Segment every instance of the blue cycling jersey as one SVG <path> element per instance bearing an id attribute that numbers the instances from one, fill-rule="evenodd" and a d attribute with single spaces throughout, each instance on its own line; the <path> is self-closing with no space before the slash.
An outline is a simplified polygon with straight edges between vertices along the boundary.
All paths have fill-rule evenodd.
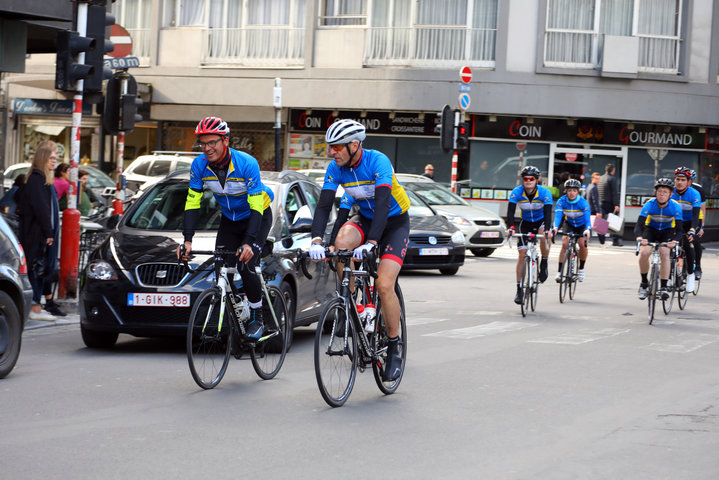
<path id="1" fill-rule="evenodd" d="M 274 197 L 272 190 L 263 184 L 260 177 L 259 166 L 255 158 L 244 152 L 230 149 L 231 159 L 223 187 L 216 174 L 209 166 L 209 161 L 203 153 L 194 159 L 191 166 L 189 192 L 185 210 L 199 208 L 202 195 L 193 195 L 191 190 L 202 191 L 204 183 L 209 187 L 218 203 L 224 216 L 233 221 L 243 220 L 249 217 L 251 209 L 256 209 L 261 215 L 267 207 L 269 207 Z"/>
<path id="2" fill-rule="evenodd" d="M 690 223 L 693 219 L 693 208 L 701 208 L 701 195 L 695 188 L 686 188 L 686 190 L 680 195 L 675 189 L 671 198 L 680 204 L 682 211 L 682 220 Z"/>
<path id="3" fill-rule="evenodd" d="M 639 217 L 646 217 L 645 226 L 659 230 L 664 230 L 676 227 L 676 222 L 682 220 L 682 210 L 680 205 L 675 201 L 670 199 L 664 207 L 660 207 L 655 197 L 645 203 L 641 211 Z"/>
<path id="4" fill-rule="evenodd" d="M 583 227 L 586 229 L 591 229 L 591 214 L 588 202 L 582 197 L 578 195 L 573 202 L 565 195 L 558 199 L 555 208 L 554 221 L 554 225 L 557 229 L 561 224 L 563 218 L 566 220 L 567 224 L 573 227 Z"/>
<path id="5" fill-rule="evenodd" d="M 512 190 L 508 202 L 517 204 L 520 210 L 522 220 L 530 222 L 537 222 L 544 219 L 544 205 L 553 205 L 553 199 L 551 191 L 546 187 L 542 186 L 538 186 L 534 196 L 530 201 L 525 192 L 524 186 L 520 185 Z"/>
<path id="6" fill-rule="evenodd" d="M 336 191 L 340 184 L 345 190 L 346 194 L 353 198 L 363 216 L 373 220 L 375 208 L 375 188 L 381 186 L 387 186 L 391 188 L 389 218 L 403 214 L 409 209 L 410 201 L 404 189 L 396 179 L 389 157 L 378 151 L 365 148 L 358 165 L 351 167 L 339 167 L 334 160 L 327 166 L 323 189 Z"/>

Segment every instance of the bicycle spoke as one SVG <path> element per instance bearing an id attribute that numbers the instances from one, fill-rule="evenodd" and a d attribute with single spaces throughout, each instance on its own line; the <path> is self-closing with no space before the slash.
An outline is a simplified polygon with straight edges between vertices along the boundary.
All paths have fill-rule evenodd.
<path id="1" fill-rule="evenodd" d="M 275 377 L 281 368 L 285 358 L 287 349 L 287 311 L 284 296 L 276 286 L 267 286 L 267 291 L 264 296 L 263 303 L 263 321 L 264 329 L 263 336 L 256 342 L 250 352 L 252 363 L 257 375 L 266 380 Z"/>
<path id="2" fill-rule="evenodd" d="M 190 315 L 187 334 L 187 354 L 189 367 L 194 380 L 201 387 L 205 389 L 213 388 L 220 382 L 226 371 L 230 356 L 230 322 L 221 323 L 221 293 L 218 288 L 214 287 L 204 291 L 197 299 Z"/>
<path id="3" fill-rule="evenodd" d="M 330 406 L 335 407 L 343 405 L 351 393 L 356 375 L 358 360 L 358 354 L 356 342 L 356 334 L 353 329 L 342 299 L 336 298 L 326 306 L 317 327 L 314 350 L 316 378 L 321 395 Z"/>

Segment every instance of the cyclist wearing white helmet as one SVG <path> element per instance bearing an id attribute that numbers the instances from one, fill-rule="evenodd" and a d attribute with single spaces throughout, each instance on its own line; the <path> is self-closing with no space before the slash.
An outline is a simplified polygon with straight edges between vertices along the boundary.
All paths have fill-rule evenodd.
<path id="1" fill-rule="evenodd" d="M 361 259 L 364 253 L 379 248 L 380 260 L 375 285 L 381 300 L 382 312 L 387 321 L 387 331 L 390 341 L 388 349 L 388 362 L 384 373 L 385 381 L 396 380 L 401 372 L 402 360 L 399 354 L 399 333 L 401 309 L 394 287 L 407 249 L 409 233 L 409 199 L 405 191 L 396 178 L 389 158 L 377 150 L 363 149 L 362 142 L 366 137 L 365 127 L 360 123 L 346 118 L 331 124 L 326 133 L 326 142 L 333 160 L 327 168 L 322 191 L 316 210 L 312 228 L 312 244 L 309 251 L 310 257 L 316 260 L 324 259 L 323 235 L 338 187 L 342 186 L 347 194 L 352 197 L 359 208 L 359 214 L 345 223 L 349 210 L 341 209 L 336 224 L 340 226 L 332 247 L 339 249 L 354 249 L 355 258 Z"/>
<path id="2" fill-rule="evenodd" d="M 197 144 L 203 153 L 194 159 L 191 166 L 189 188 L 185 206 L 183 236 L 184 234 L 185 259 L 189 258 L 192 248 L 192 240 L 199 215 L 204 185 L 212 191 L 222 213 L 217 234 L 215 250 L 236 250 L 240 260 L 249 268 L 239 269 L 250 308 L 250 315 L 246 331 L 248 337 L 254 339 L 260 338 L 263 332 L 261 283 L 255 272 L 255 267 L 258 263 L 261 250 L 272 223 L 271 203 L 273 199 L 273 192 L 261 182 L 258 160 L 246 153 L 229 148 L 229 127 L 220 117 L 205 117 L 196 127 Z M 178 258 L 181 251 L 178 246 Z"/>
<path id="3" fill-rule="evenodd" d="M 559 198 L 556 203 L 552 236 L 556 234 L 557 230 L 564 220 L 564 231 L 581 235 L 577 242 L 579 249 L 579 267 L 577 273 L 578 281 L 583 282 L 585 278 L 584 268 L 588 254 L 587 246 L 591 231 L 591 215 L 589 203 L 578 193 L 581 186 L 580 180 L 570 178 L 564 183 L 565 195 Z M 558 283 L 561 281 L 562 261 L 569 242 L 569 236 L 564 236 L 559 256 L 558 271 L 555 279 Z"/>

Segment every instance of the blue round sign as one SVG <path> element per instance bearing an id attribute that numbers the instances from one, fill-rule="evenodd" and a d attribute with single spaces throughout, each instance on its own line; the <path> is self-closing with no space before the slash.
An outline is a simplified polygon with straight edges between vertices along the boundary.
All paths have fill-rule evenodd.
<path id="1" fill-rule="evenodd" d="M 464 93 L 464 92 L 459 94 L 458 103 L 459 101 L 459 107 L 463 110 L 465 110 L 470 106 L 471 100 L 469 93 Z"/>

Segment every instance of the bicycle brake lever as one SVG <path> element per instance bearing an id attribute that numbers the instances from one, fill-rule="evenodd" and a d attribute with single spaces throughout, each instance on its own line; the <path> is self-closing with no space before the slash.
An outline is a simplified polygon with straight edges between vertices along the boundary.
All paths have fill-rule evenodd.
<path id="1" fill-rule="evenodd" d="M 306 266 L 306 262 L 307 254 L 301 251 L 301 249 L 297 249 L 297 261 L 298 267 L 302 272 L 305 277 L 311 280 L 313 277 L 309 272 Z"/>

